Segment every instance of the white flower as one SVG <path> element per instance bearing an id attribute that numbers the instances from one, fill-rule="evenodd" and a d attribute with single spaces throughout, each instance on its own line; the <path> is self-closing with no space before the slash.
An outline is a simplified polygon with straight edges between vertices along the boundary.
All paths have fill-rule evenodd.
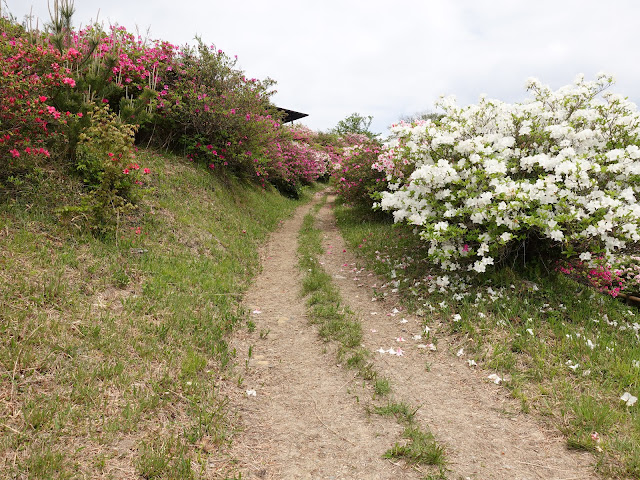
<path id="1" fill-rule="evenodd" d="M 508 232 L 504 232 L 499 238 L 504 242 L 506 243 L 507 242 L 513 238 L 513 236 L 512 234 Z"/>
<path id="2" fill-rule="evenodd" d="M 620 400 L 626 403 L 626 406 L 632 406 L 636 403 L 638 399 L 637 397 L 632 395 L 628 392 L 624 392 L 624 393 L 620 398 Z"/>
<path id="3" fill-rule="evenodd" d="M 558 230 L 551 230 L 548 234 L 548 236 L 552 239 L 556 241 L 561 241 L 564 237 L 564 235 L 562 231 Z"/>
<path id="4" fill-rule="evenodd" d="M 589 252 L 584 252 L 580 254 L 579 259 L 583 261 L 590 261 L 592 257 L 591 253 Z"/>

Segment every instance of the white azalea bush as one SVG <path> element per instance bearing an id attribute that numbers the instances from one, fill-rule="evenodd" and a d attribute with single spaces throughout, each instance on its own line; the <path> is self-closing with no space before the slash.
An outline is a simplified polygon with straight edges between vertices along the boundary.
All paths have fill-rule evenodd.
<path id="1" fill-rule="evenodd" d="M 532 243 L 588 261 L 594 256 L 607 256 L 639 240 L 640 208 L 637 201 L 640 185 L 640 116 L 635 105 L 620 96 L 605 91 L 613 82 L 613 77 L 602 74 L 594 81 L 587 81 L 580 75 L 572 85 L 554 91 L 532 78 L 526 85 L 532 96 L 522 103 L 512 104 L 481 98 L 478 104 L 460 108 L 452 97 L 442 99 L 436 104 L 446 112 L 441 120 L 404 123 L 392 126 L 392 135 L 374 168 L 387 174 L 389 189 L 382 193 L 376 206 L 392 211 L 396 222 L 404 221 L 416 226 L 420 236 L 429 243 L 429 258 L 446 271 L 465 270 L 479 272 L 516 252 L 529 255 L 523 247 Z"/>

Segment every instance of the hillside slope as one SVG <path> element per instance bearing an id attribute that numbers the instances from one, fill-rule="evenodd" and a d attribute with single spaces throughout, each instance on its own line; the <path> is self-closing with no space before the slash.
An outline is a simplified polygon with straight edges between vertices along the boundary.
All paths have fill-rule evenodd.
<path id="1" fill-rule="evenodd" d="M 217 393 L 216 384 L 227 372 L 225 367 L 233 356 L 224 337 L 243 317 L 240 296 L 259 267 L 257 246 L 300 203 L 284 198 L 276 192 L 229 179 L 223 180 L 177 157 L 165 157 L 146 150 L 138 156 L 151 170 L 150 189 L 136 214 L 121 221 L 117 235 L 102 239 L 74 231 L 73 225 L 62 225 L 52 210 L 70 202 L 80 186 L 49 171 L 30 192 L 0 203 L 0 333 L 1 400 L 0 476 L 4 478 L 165 478 L 195 478 L 198 474 L 197 463 L 228 440 L 230 429 L 225 398 Z"/>

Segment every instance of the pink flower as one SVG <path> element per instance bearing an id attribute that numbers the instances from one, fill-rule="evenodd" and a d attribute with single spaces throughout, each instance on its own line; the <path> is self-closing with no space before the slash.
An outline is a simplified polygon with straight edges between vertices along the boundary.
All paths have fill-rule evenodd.
<path id="1" fill-rule="evenodd" d="M 144 168 L 143 171 L 144 174 L 148 174 L 150 173 L 150 169 L 148 168 Z"/>
<path id="2" fill-rule="evenodd" d="M 48 97 L 44 96 L 39 96 L 39 98 L 40 102 L 44 102 L 46 101 Z"/>
<path id="3" fill-rule="evenodd" d="M 75 80 L 69 77 L 65 77 L 63 80 L 63 83 L 68 85 L 71 87 L 75 87 L 76 85 L 76 84 Z"/>
<path id="4" fill-rule="evenodd" d="M 14 158 L 18 158 L 20 155 L 19 151 L 16 149 L 11 149 L 10 152 Z"/>
<path id="5" fill-rule="evenodd" d="M 126 175 L 130 173 L 130 170 L 127 168 L 126 168 L 121 172 Z"/>

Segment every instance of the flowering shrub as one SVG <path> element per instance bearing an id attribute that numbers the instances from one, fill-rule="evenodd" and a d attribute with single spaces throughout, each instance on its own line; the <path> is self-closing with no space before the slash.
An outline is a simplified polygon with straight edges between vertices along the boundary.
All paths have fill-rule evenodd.
<path id="1" fill-rule="evenodd" d="M 609 294 L 613 297 L 617 297 L 624 289 L 625 280 L 621 275 L 621 271 L 612 268 L 611 264 L 601 263 L 591 265 L 578 259 L 573 259 L 568 261 L 562 261 L 557 265 L 557 270 L 579 282 L 590 286 L 603 293 Z"/>
<path id="2" fill-rule="evenodd" d="M 56 2 L 48 33 L 26 30 L 2 18 L 2 42 L 0 46 L 1 89 L 0 114 L 0 184 L 17 183 L 34 168 L 48 161 L 53 140 L 59 140 L 56 152 L 60 165 L 75 167 L 88 187 L 92 214 L 109 205 L 119 208 L 131 203 L 137 196 L 130 152 L 134 136 L 148 144 L 182 150 L 192 160 L 206 165 L 213 170 L 223 170 L 238 176 L 255 178 L 263 184 L 269 181 L 295 196 L 301 185 L 315 180 L 326 173 L 328 164 L 335 152 L 317 139 L 317 134 L 305 128 L 288 128 L 281 125 L 281 115 L 270 102 L 272 80 L 247 79 L 242 71 L 236 68 L 236 60 L 200 41 L 196 47 L 179 47 L 163 41 L 146 41 L 129 33 L 124 27 L 112 26 L 107 32 L 95 25 L 76 31 L 71 28 L 72 7 Z M 97 223 L 112 223 L 109 214 Z"/>
<path id="3" fill-rule="evenodd" d="M 376 167 L 388 174 L 389 190 L 382 193 L 378 207 L 393 211 L 395 220 L 417 225 L 420 236 L 430 245 L 429 258 L 445 270 L 465 269 L 482 272 L 520 247 L 536 244 L 548 251 L 562 251 L 571 257 L 580 252 L 611 253 L 639 240 L 640 206 L 637 202 L 640 168 L 640 117 L 634 105 L 621 96 L 606 92 L 598 98 L 614 81 L 610 76 L 600 75 L 596 81 L 586 82 L 581 75 L 573 85 L 554 91 L 535 80 L 527 82 L 533 97 L 521 104 L 508 104 L 484 98 L 476 105 L 460 108 L 450 97 L 439 102 L 446 115 L 441 119 L 392 126 L 393 137 Z"/>
<path id="4" fill-rule="evenodd" d="M 383 191 L 387 188 L 386 175 L 371 167 L 376 164 L 381 153 L 381 146 L 376 140 L 370 140 L 363 143 L 345 147 L 342 152 L 340 162 L 334 165 L 334 176 L 338 195 L 345 202 L 351 204 L 358 204 L 371 207 L 374 195 Z"/>
<path id="5" fill-rule="evenodd" d="M 604 258 L 594 258 L 587 262 L 576 258 L 559 262 L 558 271 L 582 283 L 588 284 L 601 292 L 616 297 L 622 293 L 636 295 L 640 294 L 640 257 L 636 255 L 615 255 L 609 264 Z"/>
<path id="6" fill-rule="evenodd" d="M 276 139 L 266 151 L 264 155 L 264 176 L 282 192 L 297 198 L 301 186 L 315 181 L 326 174 L 331 160 L 331 156 L 325 147 L 318 140 L 318 134 L 304 126 L 296 126 L 286 127 L 282 126 L 276 133 Z"/>
<path id="7" fill-rule="evenodd" d="M 91 228 L 104 232 L 118 227 L 119 218 L 133 209 L 140 196 L 142 182 L 139 177 L 150 172 L 148 168 L 142 168 L 136 161 L 134 151 L 134 137 L 137 126 L 122 123 L 107 105 L 94 106 L 88 113 L 89 126 L 84 129 L 79 137 L 76 165 L 89 189 L 80 207 L 66 207 L 65 212 L 83 213 L 89 220 Z"/>
<path id="8" fill-rule="evenodd" d="M 51 98 L 56 90 L 64 88 L 64 75 L 60 72 L 52 72 L 49 66 L 57 61 L 59 57 L 54 49 L 31 43 L 19 28 L 13 27 L 4 19 L 0 18 L 0 25 L 2 29 L 0 40 L 0 125 L 0 186 L 7 186 L 7 181 L 18 182 L 20 177 L 50 162 L 50 148 L 57 138 L 55 126 L 65 120 L 63 114 L 51 104 Z"/>

